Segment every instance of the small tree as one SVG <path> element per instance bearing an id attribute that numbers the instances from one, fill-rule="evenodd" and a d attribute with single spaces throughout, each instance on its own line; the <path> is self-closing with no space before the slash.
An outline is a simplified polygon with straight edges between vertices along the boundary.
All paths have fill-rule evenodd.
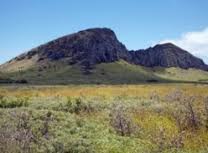
<path id="1" fill-rule="evenodd" d="M 183 148 L 184 146 L 184 130 L 183 132 L 179 132 L 179 133 L 172 136 L 168 136 L 166 133 L 166 130 L 162 127 L 160 127 L 157 132 L 158 132 L 156 136 L 152 137 L 153 139 L 153 141 L 156 145 L 157 143 L 158 148 L 157 148 L 156 152 L 162 152 L 169 149 L 173 149 L 177 150 Z"/>
<path id="2" fill-rule="evenodd" d="M 205 114 L 205 126 L 208 131 L 208 97 L 205 97 L 204 100 Z"/>
<path id="3" fill-rule="evenodd" d="M 199 117 L 194 107 L 195 99 L 197 99 L 193 96 L 190 96 L 186 95 L 178 90 L 173 92 L 167 96 L 166 95 L 167 100 L 172 102 L 172 106 L 173 110 L 171 112 L 172 117 L 174 118 L 178 127 L 180 132 L 181 132 L 186 129 L 192 128 L 193 129 L 197 129 L 199 126 L 200 122 Z"/>
<path id="4" fill-rule="evenodd" d="M 197 129 L 199 124 L 199 122 L 196 112 L 195 113 L 193 105 L 195 101 L 195 97 L 193 96 L 189 96 L 191 97 L 184 97 L 184 105 L 186 108 L 187 113 L 186 117 L 188 122 L 188 126 L 189 126 L 194 129 Z"/>
<path id="5" fill-rule="evenodd" d="M 33 134 L 31 125 L 29 124 L 30 118 L 30 117 L 29 113 L 23 112 L 19 113 L 15 112 L 12 113 L 12 118 L 16 120 L 17 122 L 15 125 L 15 126 L 7 122 L 2 126 L 0 128 L 0 151 L 3 152 L 9 152 L 14 153 L 18 152 L 25 153 L 31 153 L 32 151 L 32 143 L 37 142 L 35 141 L 35 137 Z"/>
<path id="6" fill-rule="evenodd" d="M 52 114 L 50 111 L 48 112 L 47 113 L 44 117 L 43 120 L 44 121 L 43 124 L 43 128 L 41 130 L 42 135 L 47 139 L 49 139 L 49 129 L 50 123 L 53 119 Z"/>
<path id="7" fill-rule="evenodd" d="M 153 92 L 151 92 L 150 95 L 150 99 L 154 101 L 155 102 L 159 102 L 160 100 L 159 94 L 155 91 Z"/>
<path id="8" fill-rule="evenodd" d="M 183 94 L 183 92 L 179 89 L 177 89 L 169 93 L 165 96 L 165 100 L 169 102 L 177 102 L 181 101 Z"/>
<path id="9" fill-rule="evenodd" d="M 13 137 L 16 141 L 22 151 L 26 153 L 30 153 L 31 151 L 31 143 L 34 142 L 35 137 L 34 136 L 32 132 L 32 128 L 30 124 L 29 123 L 30 117 L 28 113 L 24 112 L 23 112 L 19 114 L 17 114 L 18 121 L 17 126 L 17 128 L 13 136 Z"/>
<path id="10" fill-rule="evenodd" d="M 122 136 L 132 136 L 130 135 L 136 132 L 136 130 L 137 126 L 134 124 L 127 110 L 128 109 L 123 106 L 123 105 L 119 103 L 120 104 L 114 104 L 110 113 L 110 123 L 113 128 L 114 128 L 117 133 L 118 134 Z"/>

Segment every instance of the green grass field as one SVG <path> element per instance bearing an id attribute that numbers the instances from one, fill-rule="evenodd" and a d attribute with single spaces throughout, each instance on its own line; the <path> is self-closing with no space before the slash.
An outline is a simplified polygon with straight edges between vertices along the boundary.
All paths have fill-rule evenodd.
<path id="1" fill-rule="evenodd" d="M 60 61 L 56 63 L 52 62 L 45 65 L 41 62 L 41 66 L 37 66 L 26 69 L 19 70 L 17 67 L 15 68 L 16 65 L 9 65 L 9 67 L 0 69 L 3 73 L 0 74 L 3 78 L 9 78 L 15 80 L 27 80 L 29 84 L 49 85 L 52 84 L 66 84 L 64 85 L 71 84 L 139 84 L 147 82 L 198 82 L 207 82 L 208 78 L 208 72 L 203 71 L 194 69 L 190 69 L 186 70 L 178 68 L 163 68 L 159 67 L 153 68 L 148 68 L 136 65 L 133 65 L 121 60 L 113 63 L 104 63 L 96 65 L 93 69 L 89 70 L 88 74 L 84 74 L 83 70 L 80 66 L 76 65 L 69 65 L 64 61 Z"/>
<path id="2" fill-rule="evenodd" d="M 198 84 L 175 84 L 154 84 L 132 85 L 81 85 L 59 86 L 0 86 L 0 147 L 1 153 L 208 153 L 208 85 Z"/>

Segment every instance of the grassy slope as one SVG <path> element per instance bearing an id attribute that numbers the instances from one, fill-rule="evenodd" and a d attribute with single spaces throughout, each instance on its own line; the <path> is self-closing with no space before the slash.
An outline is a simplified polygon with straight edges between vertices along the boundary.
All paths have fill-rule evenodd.
<path id="1" fill-rule="evenodd" d="M 183 70 L 178 68 L 155 68 L 153 69 L 140 66 L 132 65 L 124 61 L 120 61 L 113 63 L 104 63 L 97 65 L 92 71 L 91 69 L 91 74 L 84 75 L 80 67 L 76 65 L 72 66 L 60 62 L 55 64 L 54 68 L 54 63 L 50 63 L 50 67 L 40 71 L 36 68 L 29 69 L 25 71 L 19 72 L 15 72 L 7 73 L 9 78 L 16 79 L 27 79 L 30 83 L 39 84 L 84 84 L 82 83 L 91 84 L 89 83 L 96 84 L 133 84 L 137 83 L 146 82 L 149 80 L 157 80 L 161 82 L 166 81 L 204 81 L 208 80 L 208 72 L 203 72 L 205 71 L 191 69 L 187 70 Z"/>
<path id="2" fill-rule="evenodd" d="M 4 83 L 10 81 L 10 79 L 8 77 L 7 78 L 5 74 L 0 72 L 0 83 Z"/>
<path id="3" fill-rule="evenodd" d="M 155 74 L 159 77 L 173 80 L 177 80 L 192 81 L 208 81 L 208 72 L 200 70 L 192 69 L 184 70 L 186 69 L 174 68 L 165 68 L 167 69 L 159 68 L 155 68 L 156 73 Z"/>
<path id="4" fill-rule="evenodd" d="M 50 68 L 45 69 L 42 71 L 38 71 L 38 68 L 33 68 L 26 71 L 18 72 L 7 73 L 10 78 L 17 79 L 21 79 L 23 78 L 30 81 L 32 83 L 56 84 L 71 83 L 77 84 L 84 83 L 102 83 L 106 84 L 111 83 L 109 84 L 130 83 L 144 82 L 147 80 L 155 79 L 160 80 L 160 78 L 156 76 L 150 71 L 142 67 L 132 65 L 127 63 L 123 61 L 118 61 L 120 62 L 111 63 L 105 64 L 107 63 L 100 64 L 96 66 L 97 67 L 92 70 L 91 69 L 91 74 L 85 75 L 84 76 L 83 72 L 80 67 L 76 65 L 72 66 L 61 63 L 56 63 L 55 67 L 51 66 Z"/>

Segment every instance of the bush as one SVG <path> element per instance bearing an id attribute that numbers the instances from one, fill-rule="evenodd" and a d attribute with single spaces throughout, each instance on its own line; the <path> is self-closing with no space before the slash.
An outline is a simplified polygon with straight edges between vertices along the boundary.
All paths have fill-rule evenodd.
<path id="1" fill-rule="evenodd" d="M 165 96 L 165 100 L 169 102 L 177 102 L 181 101 L 181 100 L 183 96 L 183 92 L 179 89 L 177 89 L 169 93 Z"/>
<path id="2" fill-rule="evenodd" d="M 27 80 L 23 79 L 19 80 L 15 80 L 15 83 L 22 84 L 27 84 L 29 82 Z"/>
<path id="3" fill-rule="evenodd" d="M 177 96 L 171 96 L 169 97 L 172 102 L 172 107 L 174 108 L 173 110 L 169 112 L 175 120 L 179 130 L 181 132 L 184 130 L 189 129 L 193 129 L 195 130 L 199 128 L 199 126 L 201 123 L 199 115 L 196 111 L 195 107 L 194 106 L 195 101 L 196 97 L 192 96 L 189 96 L 179 92 L 174 92 L 176 93 L 172 94 Z"/>
<path id="4" fill-rule="evenodd" d="M 195 112 L 193 104 L 195 101 L 195 97 L 191 96 L 189 97 L 185 97 L 184 101 L 184 105 L 187 111 L 186 119 L 187 117 L 188 126 L 194 129 L 197 129 L 199 126 L 200 122 L 199 117 L 198 117 L 196 112 Z"/>
<path id="5" fill-rule="evenodd" d="M 29 98 L 26 97 L 22 98 L 6 98 L 1 96 L 0 99 L 0 108 L 10 108 L 23 107 L 27 107 L 29 103 L 28 104 Z"/>
<path id="6" fill-rule="evenodd" d="M 3 152 L 8 153 L 6 152 L 13 153 L 21 152 L 26 153 L 30 153 L 32 149 L 32 143 L 36 142 L 35 141 L 35 137 L 32 131 L 32 129 L 30 123 L 29 124 L 30 118 L 30 114 L 25 112 L 18 113 L 14 112 L 12 114 L 13 118 L 16 122 L 15 126 L 9 123 L 6 123 L 0 127 L 0 150 Z"/>
<path id="7" fill-rule="evenodd" d="M 83 99 L 79 98 L 72 99 L 71 97 L 68 97 L 66 102 L 65 103 L 61 103 L 59 106 L 58 110 L 61 111 L 63 111 L 73 113 L 80 114 L 82 112 L 90 113 L 95 111 L 94 105 L 93 107 L 90 103 L 91 102 L 84 102 Z"/>
<path id="8" fill-rule="evenodd" d="M 166 135 L 166 131 L 165 129 L 161 127 L 157 132 L 156 130 L 157 135 L 154 137 L 152 137 L 152 141 L 157 145 L 157 147 L 155 151 L 156 152 L 164 152 L 168 150 L 170 151 L 171 150 L 179 150 L 184 147 L 184 143 L 185 133 L 183 132 L 181 132 L 172 136 L 171 137 Z"/>
<path id="9" fill-rule="evenodd" d="M 138 128 L 138 127 L 133 121 L 127 110 L 123 105 L 119 103 L 120 104 L 114 104 L 112 107 L 112 109 L 110 113 L 110 125 L 115 129 L 116 133 L 122 136 L 130 136 L 135 133 L 137 132 Z"/>
<path id="10" fill-rule="evenodd" d="M 208 97 L 205 97 L 204 100 L 205 114 L 205 126 L 208 131 Z"/>
<path id="11" fill-rule="evenodd" d="M 47 115 L 44 115 L 42 119 L 43 119 L 43 125 L 41 129 L 40 129 L 42 136 L 46 138 L 47 139 L 49 139 L 49 135 L 50 131 L 49 132 L 50 124 L 53 120 L 52 112 L 49 111 L 45 114 Z"/>
<path id="12" fill-rule="evenodd" d="M 151 92 L 150 95 L 150 100 L 153 100 L 155 102 L 159 102 L 160 100 L 159 94 L 155 91 L 153 92 Z"/>

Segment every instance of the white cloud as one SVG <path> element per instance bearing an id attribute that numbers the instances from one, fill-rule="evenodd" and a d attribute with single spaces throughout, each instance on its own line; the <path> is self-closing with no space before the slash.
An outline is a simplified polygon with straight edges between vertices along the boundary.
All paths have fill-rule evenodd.
<path id="1" fill-rule="evenodd" d="M 202 58 L 208 65 L 208 28 L 205 29 L 201 31 L 189 32 L 181 35 L 181 37 L 177 39 L 169 39 L 159 42 L 162 43 L 160 44 L 169 42 L 173 43 L 178 46 L 190 52 L 196 56 Z"/>

